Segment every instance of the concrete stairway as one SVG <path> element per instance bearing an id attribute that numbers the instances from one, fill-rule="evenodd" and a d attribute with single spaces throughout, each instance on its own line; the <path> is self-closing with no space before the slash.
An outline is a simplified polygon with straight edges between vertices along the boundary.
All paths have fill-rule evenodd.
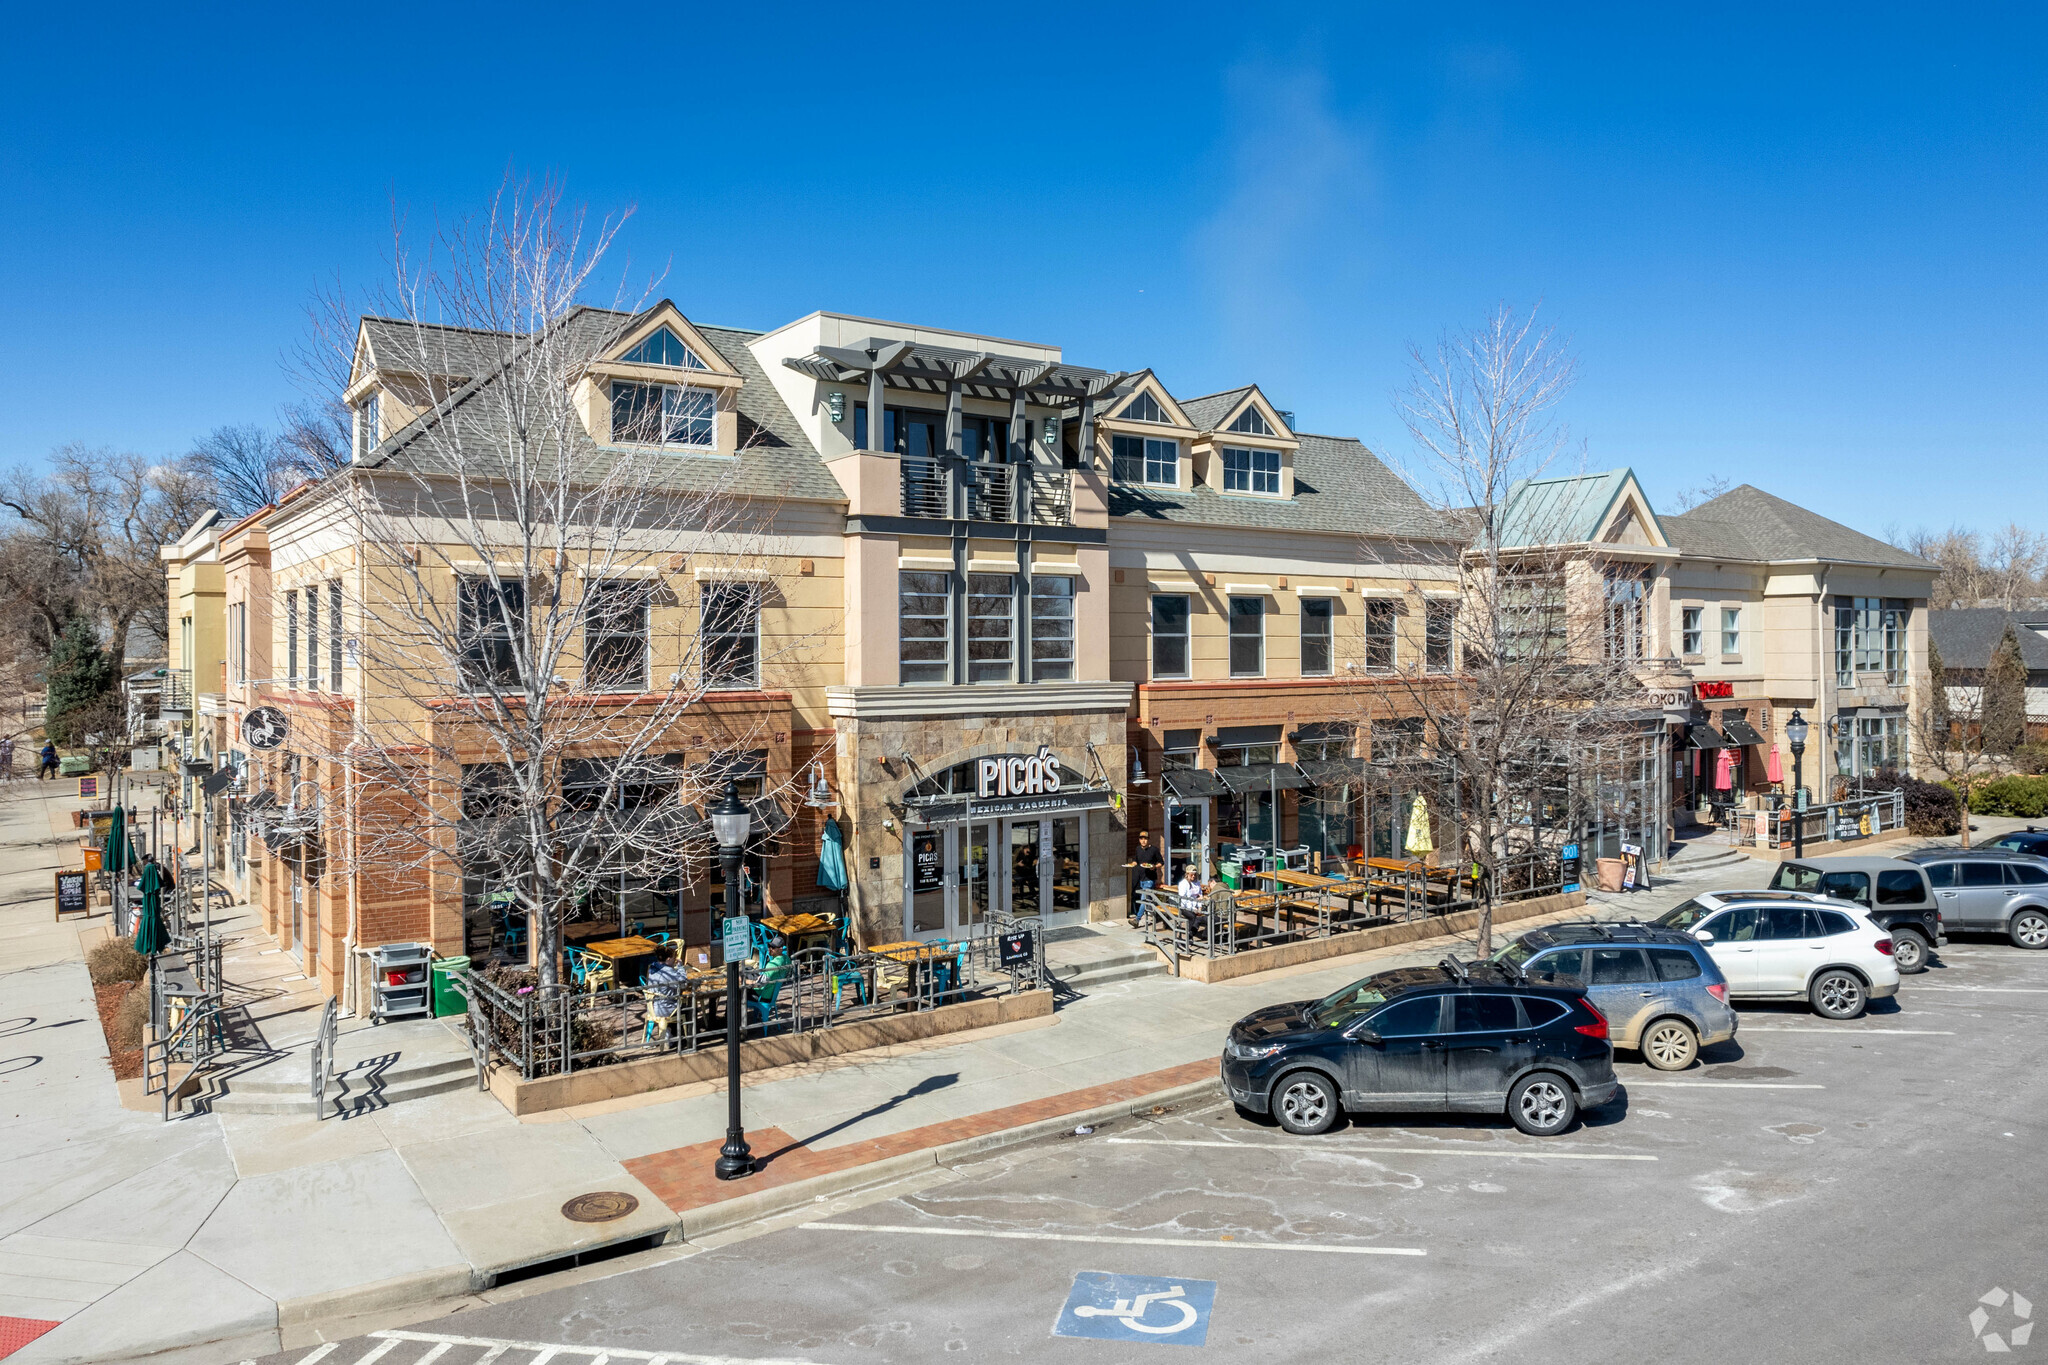
<path id="1" fill-rule="evenodd" d="M 1145 943 L 1139 934 L 1120 923 L 1080 926 L 1051 931 L 1047 936 L 1046 963 L 1063 988 L 1084 992 L 1114 982 L 1170 974 L 1160 954 Z"/>
<path id="2" fill-rule="evenodd" d="M 332 1078 L 326 1097 L 327 1115 L 354 1114 L 476 1085 L 474 1063 L 464 1041 L 436 1021 L 417 1021 L 378 1029 L 360 1028 L 338 1036 Z M 311 1093 L 311 1047 L 303 1044 L 257 1064 L 209 1076 L 207 1108 L 216 1113 L 314 1116 L 316 1109 Z"/>
<path id="3" fill-rule="evenodd" d="M 1702 872 L 1720 870 L 1755 861 L 1735 845 L 1718 841 L 1694 840 L 1685 844 L 1676 856 L 1667 860 L 1662 871 L 1662 876 L 1680 878 Z"/>

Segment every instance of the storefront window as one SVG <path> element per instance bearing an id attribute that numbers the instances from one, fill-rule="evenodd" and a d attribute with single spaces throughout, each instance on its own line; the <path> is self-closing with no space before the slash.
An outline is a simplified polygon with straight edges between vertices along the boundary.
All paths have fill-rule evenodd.
<path id="1" fill-rule="evenodd" d="M 1269 789 L 1216 797 L 1216 837 L 1225 842 L 1270 843 L 1276 838 L 1273 821 L 1273 794 Z M 1216 762 L 1219 771 L 1261 764 L 1272 764 L 1278 761 L 1278 744 L 1233 745 L 1216 748 Z"/>

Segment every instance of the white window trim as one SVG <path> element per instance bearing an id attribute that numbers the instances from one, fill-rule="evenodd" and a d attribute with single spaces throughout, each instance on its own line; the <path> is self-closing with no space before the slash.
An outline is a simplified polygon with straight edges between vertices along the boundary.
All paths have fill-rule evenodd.
<path id="1" fill-rule="evenodd" d="M 606 393 L 606 402 L 615 403 L 614 388 L 620 384 L 651 388 L 664 392 L 670 390 L 703 393 L 712 399 L 711 438 L 706 446 L 667 441 L 643 442 L 621 439 L 616 431 L 611 432 L 611 445 L 622 448 L 688 452 L 700 454 L 718 454 L 719 389 L 696 384 L 678 383 L 612 378 Z M 611 410 L 607 409 L 607 422 Z"/>
<path id="2" fill-rule="evenodd" d="M 1292 589 L 1298 597 L 1315 597 L 1340 598 L 1345 594 L 1341 588 L 1332 586 L 1307 584 L 1297 586 Z"/>
<path id="3" fill-rule="evenodd" d="M 1194 678 L 1193 637 L 1193 616 L 1195 595 L 1192 584 L 1171 584 L 1163 586 L 1149 585 L 1146 619 L 1148 650 L 1146 664 L 1148 677 L 1161 680 L 1187 680 Z M 1186 600 L 1187 608 L 1183 630 L 1177 635 L 1168 635 L 1163 638 L 1180 640 L 1183 648 L 1183 666 L 1180 672 L 1168 674 L 1158 672 L 1156 643 L 1161 637 L 1156 628 L 1156 611 L 1152 599 L 1161 596 L 1179 597 Z"/>
<path id="4" fill-rule="evenodd" d="M 1233 444 L 1217 446 L 1218 491 L 1226 496 L 1280 499 L 1285 498 L 1285 452 L 1277 449 L 1250 445 Z M 1235 489 L 1229 487 L 1228 457 L 1233 451 L 1256 455 L 1272 455 L 1276 465 L 1272 472 L 1276 487 L 1270 492 L 1260 491 L 1253 488 Z M 1261 471 L 1247 470 L 1248 477 L 1254 480 Z"/>

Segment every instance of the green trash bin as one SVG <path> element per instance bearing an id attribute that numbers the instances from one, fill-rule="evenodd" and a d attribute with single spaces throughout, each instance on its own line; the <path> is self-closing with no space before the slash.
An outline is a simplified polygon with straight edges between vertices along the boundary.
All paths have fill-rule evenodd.
<path id="1" fill-rule="evenodd" d="M 469 971 L 471 959 L 465 955 L 434 960 L 431 971 L 433 1015 L 437 1017 L 448 1017 L 465 1014 L 467 1010 L 467 997 L 456 983 L 457 976 Z"/>
<path id="2" fill-rule="evenodd" d="M 1242 889 L 1243 875 L 1242 864 L 1237 862 L 1222 862 L 1219 867 L 1219 878 L 1225 885 L 1233 890 Z"/>

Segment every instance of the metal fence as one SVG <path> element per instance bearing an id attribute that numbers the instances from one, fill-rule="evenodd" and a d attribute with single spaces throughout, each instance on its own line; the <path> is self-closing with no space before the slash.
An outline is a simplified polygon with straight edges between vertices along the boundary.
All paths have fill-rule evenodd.
<path id="1" fill-rule="evenodd" d="M 1794 824 L 1797 820 L 1802 843 L 1850 841 L 1905 828 L 1905 805 L 1902 788 L 1810 807 L 1802 814 L 1788 808 L 1734 811 L 1733 836 L 1738 844 L 1790 849 L 1794 843 Z"/>
<path id="2" fill-rule="evenodd" d="M 1041 988 L 1048 983 L 1042 928 L 1035 922 L 995 917 L 964 936 L 888 953 L 807 948 L 764 962 L 751 957 L 743 966 L 740 1029 L 743 1040 L 811 1032 L 977 999 Z M 501 1064 L 528 1080 L 653 1056 L 688 1054 L 726 1044 L 726 972 L 716 968 L 678 987 L 623 987 L 589 990 L 566 984 L 543 986 L 518 980 L 528 973 L 496 978 L 469 972 L 458 981 L 469 1002 L 467 1017 L 480 1088 L 488 1084 L 488 1068 Z"/>
<path id="3" fill-rule="evenodd" d="M 1138 892 L 1144 940 L 1173 957 L 1222 957 L 1253 949 L 1478 909 L 1485 901 L 1484 874 L 1464 868 L 1430 868 L 1418 862 L 1401 867 L 1359 865 L 1350 876 L 1317 878 L 1312 886 L 1275 883 L 1272 891 L 1214 887 L 1190 905 L 1170 889 Z M 1563 884 L 1563 866 L 1557 857 L 1540 850 L 1511 855 L 1500 865 L 1497 903 L 1559 893 Z"/>
<path id="4" fill-rule="evenodd" d="M 907 457 L 900 460 L 901 509 L 904 516 L 944 520 L 962 515 L 973 521 L 1065 525 L 1072 523 L 1072 480 L 1070 472 L 1062 468 L 978 462 L 958 463 L 923 457 Z"/>

